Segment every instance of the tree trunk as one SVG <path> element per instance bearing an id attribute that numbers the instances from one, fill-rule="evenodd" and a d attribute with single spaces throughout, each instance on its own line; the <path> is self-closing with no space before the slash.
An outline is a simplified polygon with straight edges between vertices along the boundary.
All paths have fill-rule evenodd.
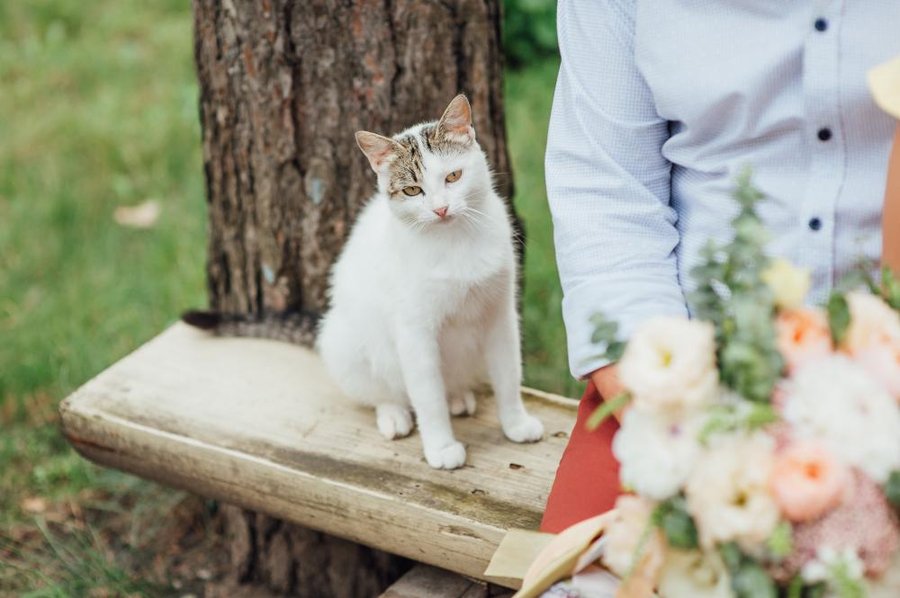
<path id="1" fill-rule="evenodd" d="M 457 92 L 466 92 L 472 102 L 478 138 L 498 176 L 498 188 L 506 198 L 512 193 L 503 117 L 499 0 L 362 0 L 339 2 L 335 0 L 194 0 L 196 57 L 201 88 L 201 113 L 210 220 L 208 278 L 213 308 L 236 312 L 255 312 L 293 308 L 320 310 L 325 306 L 327 271 L 346 238 L 355 215 L 374 189 L 375 177 L 355 144 L 354 131 L 365 129 L 389 135 L 417 122 L 436 119 Z"/>
<path id="2" fill-rule="evenodd" d="M 472 102 L 477 136 L 497 176 L 498 189 L 504 197 L 511 197 L 512 189 L 503 116 L 500 35 L 501 0 L 194 0 L 195 54 L 199 80 L 204 163 L 210 221 L 207 270 L 211 306 L 221 311 L 251 313 L 300 309 L 316 311 L 325 308 L 327 272 L 344 243 L 356 214 L 375 188 L 375 177 L 355 143 L 353 132 L 364 129 L 389 135 L 417 122 L 436 119 L 456 93 L 464 91 Z M 277 592 L 321 596 L 368 596 L 401 573 L 405 563 L 393 557 L 248 512 L 226 508 L 235 574 L 247 582 L 263 582 Z"/>

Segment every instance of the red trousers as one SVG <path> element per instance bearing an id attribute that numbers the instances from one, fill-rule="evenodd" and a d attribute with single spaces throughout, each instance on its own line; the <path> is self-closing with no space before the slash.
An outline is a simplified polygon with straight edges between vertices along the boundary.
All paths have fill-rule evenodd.
<path id="1" fill-rule="evenodd" d="M 600 427 L 590 432 L 586 427 L 587 420 L 602 401 L 593 384 L 589 384 L 580 402 L 576 423 L 559 465 L 554 483 L 549 496 L 541 525 L 541 531 L 557 533 L 574 524 L 613 508 L 616 499 L 621 492 L 618 476 L 618 463 L 612 453 L 612 440 L 619 426 L 614 417 L 607 418 Z"/>

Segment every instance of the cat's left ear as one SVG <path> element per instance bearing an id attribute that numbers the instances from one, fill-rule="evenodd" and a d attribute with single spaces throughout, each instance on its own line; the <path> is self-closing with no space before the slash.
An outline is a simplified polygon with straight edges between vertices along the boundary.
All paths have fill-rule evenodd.
<path id="1" fill-rule="evenodd" d="M 472 123 L 472 112 L 470 104 L 465 95 L 459 93 L 450 103 L 444 112 L 439 122 L 439 128 L 451 139 L 460 143 L 469 143 L 475 139 L 475 133 Z"/>

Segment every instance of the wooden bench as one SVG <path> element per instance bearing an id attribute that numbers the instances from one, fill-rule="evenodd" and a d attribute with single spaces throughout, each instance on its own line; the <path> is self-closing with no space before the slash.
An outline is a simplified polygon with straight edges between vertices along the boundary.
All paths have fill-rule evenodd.
<path id="1" fill-rule="evenodd" d="M 98 463 L 256 511 L 481 580 L 487 564 L 504 533 L 511 528 L 537 529 L 551 481 L 575 418 L 576 401 L 531 390 L 523 391 L 528 408 L 546 424 L 546 440 L 532 445 L 517 445 L 503 439 L 490 396 L 480 397 L 477 415 L 453 420 L 458 438 L 468 446 L 468 465 L 452 472 L 431 470 L 423 459 L 418 436 L 388 442 L 377 433 L 372 412 L 344 402 L 314 353 L 303 348 L 269 341 L 213 338 L 178 323 L 84 385 L 61 405 L 64 434 L 81 454 Z M 490 580 L 512 588 L 509 580 Z"/>

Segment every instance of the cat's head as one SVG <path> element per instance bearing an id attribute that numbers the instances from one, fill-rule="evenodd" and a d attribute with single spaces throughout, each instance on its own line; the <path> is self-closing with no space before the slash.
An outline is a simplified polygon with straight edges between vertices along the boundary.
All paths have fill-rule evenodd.
<path id="1" fill-rule="evenodd" d="M 440 120 L 414 126 L 390 138 L 366 131 L 356 132 L 356 140 L 378 177 L 379 190 L 388 197 L 392 212 L 402 221 L 416 228 L 450 225 L 455 222 L 477 220 L 478 206 L 491 188 L 491 178 L 486 159 L 475 138 L 470 104 L 464 95 L 458 95 L 449 104 Z"/>

